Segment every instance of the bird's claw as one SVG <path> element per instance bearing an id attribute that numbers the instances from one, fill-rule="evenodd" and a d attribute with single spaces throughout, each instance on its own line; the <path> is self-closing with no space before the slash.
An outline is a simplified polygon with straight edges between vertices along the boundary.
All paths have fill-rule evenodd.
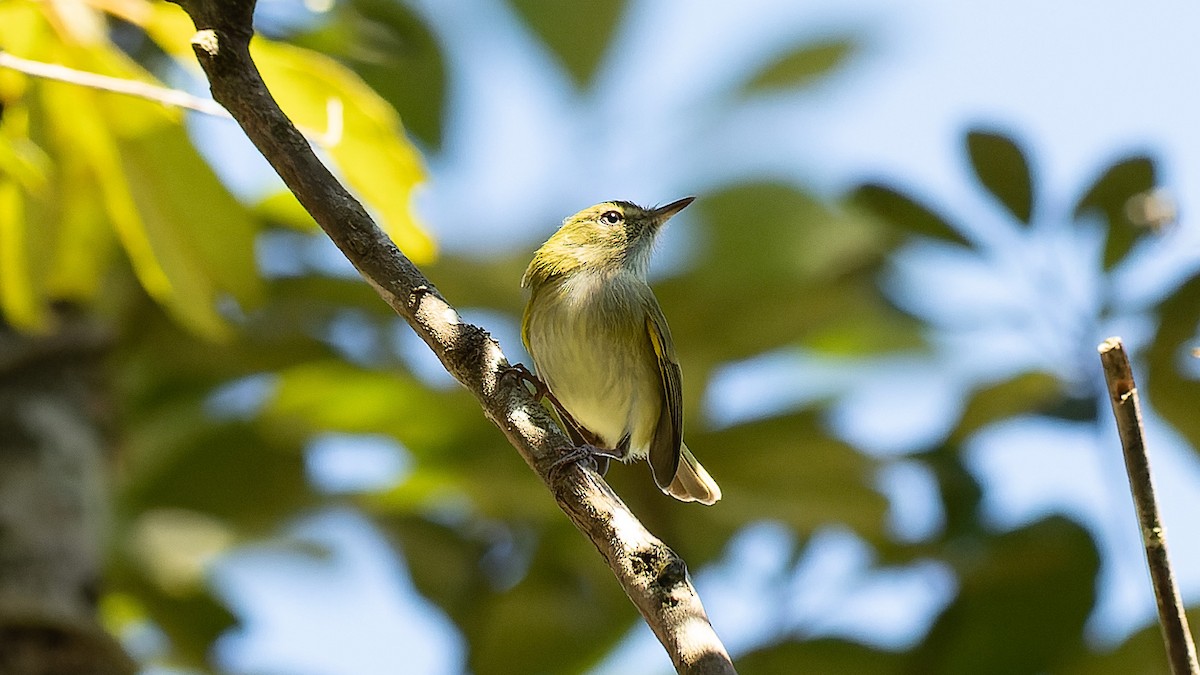
<path id="1" fill-rule="evenodd" d="M 591 445 L 574 446 L 551 463 L 547 470 L 548 475 L 552 482 L 557 482 L 563 472 L 573 464 L 586 463 L 594 471 L 602 475 L 606 472 L 610 460 L 622 458 L 611 451 Z"/>
<path id="2" fill-rule="evenodd" d="M 532 372 L 523 363 L 517 363 L 506 366 L 501 376 L 517 377 L 520 381 L 530 384 L 534 387 L 533 395 L 535 399 L 540 401 L 549 395 L 549 390 L 546 384 Z"/>

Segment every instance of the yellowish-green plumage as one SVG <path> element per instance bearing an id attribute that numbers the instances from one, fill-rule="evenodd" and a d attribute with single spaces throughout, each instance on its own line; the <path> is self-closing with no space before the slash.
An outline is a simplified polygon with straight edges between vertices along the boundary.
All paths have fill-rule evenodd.
<path id="1" fill-rule="evenodd" d="M 656 235 L 668 219 L 693 201 L 689 197 L 652 210 L 622 201 L 604 202 L 575 214 L 537 251 L 521 282 L 532 291 L 522 322 L 522 338 L 541 379 L 588 436 L 604 449 L 613 451 L 624 461 L 648 459 L 658 487 L 680 500 L 712 504 L 721 498 L 721 490 L 682 442 L 681 376 L 670 332 L 660 307 L 647 282 L 649 258 Z"/>

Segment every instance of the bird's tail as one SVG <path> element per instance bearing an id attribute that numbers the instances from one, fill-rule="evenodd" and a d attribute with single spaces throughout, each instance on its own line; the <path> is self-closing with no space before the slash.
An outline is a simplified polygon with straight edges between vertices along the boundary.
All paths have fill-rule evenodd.
<path id="1" fill-rule="evenodd" d="M 695 458 L 685 445 L 682 445 L 680 462 L 673 480 L 664 490 L 664 492 L 684 502 L 696 501 L 706 505 L 711 505 L 721 499 L 722 494 L 720 488 L 709 474 Z"/>

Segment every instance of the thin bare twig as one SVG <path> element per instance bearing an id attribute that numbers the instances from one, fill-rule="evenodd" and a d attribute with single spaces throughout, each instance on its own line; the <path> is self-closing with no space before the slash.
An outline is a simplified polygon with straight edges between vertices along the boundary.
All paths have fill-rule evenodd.
<path id="1" fill-rule="evenodd" d="M 0 66 L 36 77 L 87 87 L 93 89 L 133 96 L 171 106 L 183 108 L 218 117 L 231 118 L 229 112 L 214 100 L 201 98 L 180 90 L 172 89 L 144 82 L 111 77 L 73 69 L 65 66 L 34 61 L 19 57 L 0 49 Z"/>
<path id="2" fill-rule="evenodd" d="M 1165 530 L 1161 522 L 1145 444 L 1139 398 L 1131 367 L 1120 338 L 1111 336 L 1098 347 L 1122 446 L 1129 482 L 1140 527 L 1149 570 L 1156 597 L 1160 624 L 1172 673 L 1176 675 L 1200 675 L 1195 647 L 1189 629 L 1181 598 L 1168 558 Z"/>
<path id="3" fill-rule="evenodd" d="M 416 266 L 405 257 L 313 153 L 309 145 L 276 104 L 249 54 L 254 0 L 177 0 L 191 17 L 198 31 L 192 40 L 193 51 L 209 79 L 213 98 L 225 106 L 317 223 L 389 305 L 410 324 L 435 353 L 449 373 L 475 395 L 485 415 L 493 421 L 548 486 L 558 504 L 576 526 L 595 546 L 658 638 L 680 673 L 699 675 L 736 673 L 727 652 L 712 628 L 687 573 L 684 561 L 642 525 L 596 472 L 576 464 L 566 471 L 550 470 L 569 442 L 542 407 L 535 402 L 519 378 L 505 375 L 512 370 L 497 343 L 482 328 L 466 323 Z"/>

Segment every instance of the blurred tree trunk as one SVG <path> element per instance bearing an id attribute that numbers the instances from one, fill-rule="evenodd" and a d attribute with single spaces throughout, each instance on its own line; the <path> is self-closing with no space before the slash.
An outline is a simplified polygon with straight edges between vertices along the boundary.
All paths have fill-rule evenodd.
<path id="1" fill-rule="evenodd" d="M 136 672 L 136 666 L 95 619 L 102 560 L 102 539 L 108 527 L 109 496 L 107 489 L 110 453 L 103 423 L 106 393 L 101 374 L 101 362 L 108 340 L 101 330 L 75 313 L 65 310 L 59 312 L 56 330 L 42 336 L 23 335 L 0 323 L 0 673 L 7 675 L 106 675 Z"/>

